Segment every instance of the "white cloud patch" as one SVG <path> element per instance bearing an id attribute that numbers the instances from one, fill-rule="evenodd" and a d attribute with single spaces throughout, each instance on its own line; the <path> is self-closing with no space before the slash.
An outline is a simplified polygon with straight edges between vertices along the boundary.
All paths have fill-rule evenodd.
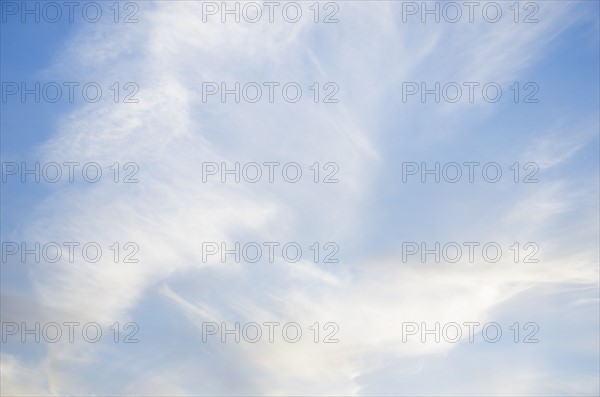
<path id="1" fill-rule="evenodd" d="M 56 71 L 74 71 L 82 80 L 135 81 L 140 87 L 137 104 L 98 103 L 79 107 L 65 117 L 54 137 L 39 148 L 40 156 L 51 161 L 93 161 L 106 165 L 131 161 L 139 164 L 139 183 L 130 185 L 107 183 L 58 187 L 20 231 L 24 239 L 42 241 L 96 241 L 107 247 L 116 241 L 138 243 L 140 263 L 114 263 L 110 254 L 95 264 L 61 261 L 51 266 L 33 265 L 29 277 L 38 310 L 62 321 L 95 321 L 107 329 L 116 321 L 140 323 L 140 343 L 126 348 L 112 344 L 65 344 L 42 353 L 37 362 L 28 365 L 11 354 L 2 354 L 2 392 L 8 394 L 55 394 L 217 395 L 250 394 L 281 395 L 355 395 L 381 391 L 388 385 L 387 393 L 421 393 L 410 380 L 437 367 L 458 374 L 464 386 L 470 376 L 453 368 L 451 356 L 470 349 L 468 344 L 402 342 L 402 322 L 494 322 L 494 309 L 507 306 L 518 312 L 520 296 L 546 284 L 598 285 L 596 241 L 585 237 L 578 252 L 561 248 L 545 228 L 583 202 L 582 216 L 567 224 L 595 231 L 596 224 L 585 215 L 598 213 L 585 199 L 589 191 L 568 189 L 560 176 L 531 194 L 525 191 L 509 198 L 499 215 L 499 226 L 487 225 L 477 236 L 510 243 L 516 236 L 534 235 L 554 247 L 541 263 L 451 264 L 402 263 L 396 245 L 382 251 L 372 248 L 361 262 L 347 256 L 337 265 L 313 264 L 305 259 L 292 265 L 278 258 L 274 263 L 203 263 L 201 252 L 202 241 L 265 241 L 338 242 L 341 250 L 373 240 L 388 231 L 363 228 L 371 214 L 364 212 L 365 202 L 378 199 L 373 177 L 386 165 L 381 151 L 414 133 L 404 126 L 422 125 L 423 142 L 435 142 L 448 121 L 448 107 L 431 112 L 412 106 L 389 108 L 398 98 L 398 83 L 415 79 L 510 81 L 541 59 L 559 33 L 577 21 L 577 14 L 565 3 L 544 4 L 540 22 L 534 26 L 510 24 L 490 28 L 482 22 L 470 25 L 404 25 L 398 21 L 394 2 L 341 3 L 340 23 L 328 26 L 313 24 L 309 18 L 297 24 L 229 24 L 201 22 L 201 2 L 149 2 L 143 9 L 143 21 L 136 27 L 95 26 L 79 31 L 64 53 L 74 59 L 69 68 L 59 61 Z M 313 103 L 311 99 L 292 104 L 202 102 L 202 81 L 254 81 L 296 81 L 306 88 L 316 82 L 336 81 L 340 88 L 338 104 Z M 528 360 L 519 368 L 503 357 L 492 366 L 504 373 L 480 374 L 485 381 L 463 387 L 442 377 L 455 393 L 533 394 L 551 391 L 593 393 L 598 383 L 574 369 L 547 384 L 548 374 Z M 223 184 L 202 182 L 202 162 L 296 161 L 306 170 L 315 162 L 336 162 L 340 168 L 337 184 L 315 184 L 308 173 L 300 183 Z M 298 322 L 307 333 L 299 343 L 222 344 L 217 340 L 201 344 L 202 322 Z M 543 167 L 558 167 L 590 143 L 586 135 L 562 140 L 562 132 L 540 138 L 524 156 L 537 155 Z M 308 329 L 314 322 L 339 324 L 338 344 L 314 343 Z M 466 126 L 475 106 L 453 107 L 452 127 Z M 165 326 L 163 340 L 153 333 L 151 323 Z M 123 363 L 96 374 L 97 370 L 122 359 Z M 586 326 L 576 334 L 586 336 L 594 330 Z M 430 393 L 446 393 L 442 383 Z M 597 307 L 598 297 L 585 297 Z M 50 368 L 65 368 L 60 376 Z M 115 382 L 102 382 L 112 374 Z M 494 117 L 488 107 L 484 117 Z M 467 221 L 456 230 L 468 229 Z"/>

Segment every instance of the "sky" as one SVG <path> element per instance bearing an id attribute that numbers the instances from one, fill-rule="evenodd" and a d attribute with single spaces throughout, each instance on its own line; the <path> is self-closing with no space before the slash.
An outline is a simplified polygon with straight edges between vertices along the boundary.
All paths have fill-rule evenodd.
<path id="1" fill-rule="evenodd" d="M 2 2 L 0 33 L 1 83 L 1 298 L 0 391 L 2 395 L 195 396 L 299 395 L 414 396 L 596 396 L 600 394 L 599 168 L 600 4 L 596 1 L 504 1 L 467 3 L 379 1 L 263 2 L 142 1 L 96 2 Z"/>

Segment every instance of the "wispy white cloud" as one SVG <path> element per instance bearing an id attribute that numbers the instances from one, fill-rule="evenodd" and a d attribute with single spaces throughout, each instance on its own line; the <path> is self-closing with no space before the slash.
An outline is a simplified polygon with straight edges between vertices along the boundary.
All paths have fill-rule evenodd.
<path id="1" fill-rule="evenodd" d="M 556 37 L 579 17 L 570 4 L 544 5 L 544 15 L 535 26 L 508 24 L 492 28 L 482 23 L 458 27 L 450 25 L 402 25 L 394 15 L 398 8 L 391 2 L 341 4 L 343 21 L 326 29 L 307 20 L 295 25 L 201 23 L 200 2 L 157 2 L 144 7 L 144 21 L 135 27 L 95 26 L 77 33 L 64 54 L 74 61 L 71 67 L 59 60 L 56 71 L 76 73 L 81 79 L 112 81 L 133 78 L 140 87 L 138 104 L 87 104 L 66 115 L 54 137 L 40 148 L 41 157 L 55 161 L 138 162 L 140 184 L 101 184 L 56 189 L 21 232 L 24 239 L 42 241 L 98 241 L 108 246 L 115 241 L 135 241 L 140 247 L 139 264 L 114 263 L 108 255 L 96 264 L 60 262 L 51 266 L 34 265 L 29 277 L 36 301 L 47 315 L 70 321 L 95 321 L 107 327 L 115 321 L 147 322 L 148 317 L 169 316 L 170 330 L 166 340 L 183 334 L 176 347 L 140 345 L 134 357 L 151 361 L 160 356 L 169 360 L 150 365 L 133 362 L 124 371 L 135 378 L 118 379 L 112 386 L 79 382 L 110 357 L 121 356 L 116 346 L 67 345 L 49 349 L 38 363 L 26 364 L 9 354 L 2 357 L 3 393 L 68 394 L 115 392 L 126 394 L 332 394 L 355 395 L 374 390 L 378 375 L 397 367 L 404 380 L 422 372 L 438 359 L 466 348 L 462 345 L 401 342 L 402 322 L 493 321 L 493 310 L 506 304 L 518 305 L 520 295 L 542 284 L 576 283 L 595 286 L 598 275 L 594 241 L 586 238 L 579 253 L 557 248 L 539 264 L 403 264 L 394 247 L 367 252 L 367 261 L 345 258 L 343 266 L 326 267 L 309 263 L 239 264 L 202 263 L 200 250 L 202 241 L 229 241 L 247 237 L 252 241 L 338 241 L 342 250 L 387 232 L 362 229 L 371 214 L 364 212 L 364 202 L 378 198 L 373 178 L 386 163 L 382 151 L 415 133 L 411 128 L 420 125 L 424 147 L 449 130 L 448 107 L 420 109 L 414 106 L 390 108 L 398 97 L 398 83 L 413 80 L 510 81 L 542 58 Z M 497 225 L 477 225 L 477 237 L 506 242 L 528 233 L 545 242 L 553 238 L 546 228 L 581 203 L 582 191 L 567 191 L 564 179 L 559 177 L 531 194 L 527 192 L 477 206 L 504 206 Z M 296 161 L 307 166 L 317 161 L 336 161 L 340 166 L 339 184 L 204 184 L 200 175 L 202 161 Z M 203 103 L 200 93 L 202 81 L 297 81 L 308 87 L 315 81 L 336 81 L 341 88 L 339 104 L 288 103 L 233 104 Z M 314 344 L 308 336 L 299 343 L 199 344 L 202 322 L 295 321 L 304 326 L 331 321 L 340 324 L 339 344 Z M 474 393 L 536 394 L 550 389 L 539 383 L 548 376 L 526 365 L 516 369 L 504 360 L 505 372 L 464 390 Z M 545 168 L 560 166 L 589 143 L 588 135 L 558 142 L 554 136 L 544 136 L 522 156 L 535 154 Z M 585 376 L 580 387 L 570 373 L 556 381 L 558 390 L 587 393 L 598 385 Z M 452 107 L 451 128 L 468 127 L 473 107 Z M 595 230 L 590 220 L 571 223 Z M 25 386 L 27 376 L 45 380 Z M 435 365 L 452 370 L 449 359 Z M 583 215 L 598 213 L 588 204 Z M 50 368 L 67 368 L 60 377 Z M 467 220 L 455 230 L 470 229 Z M 523 376 L 514 382 L 515 371 L 523 371 Z"/>

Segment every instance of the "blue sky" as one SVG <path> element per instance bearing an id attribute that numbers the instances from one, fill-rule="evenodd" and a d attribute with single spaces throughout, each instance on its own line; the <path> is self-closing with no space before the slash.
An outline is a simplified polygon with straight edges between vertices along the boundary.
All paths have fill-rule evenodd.
<path id="1" fill-rule="evenodd" d="M 292 25 L 275 13 L 275 23 L 222 23 L 217 16 L 202 22 L 203 2 L 187 1 L 136 2 L 138 23 L 114 23 L 107 2 L 101 22 L 24 23 L 9 14 L 1 26 L 1 82 L 99 82 L 107 95 L 99 102 L 23 103 L 12 98 L 2 104 L 1 162 L 98 162 L 104 169 L 99 183 L 21 183 L 12 175 L 1 185 L 3 254 L 8 242 L 97 242 L 105 251 L 99 263 L 82 260 L 35 263 L 12 254 L 1 266 L 2 325 L 1 379 L 4 395 L 599 395 L 599 350 L 599 3 L 595 1 L 539 1 L 536 24 L 514 23 L 508 7 L 514 2 L 499 2 L 505 13 L 500 22 L 422 23 L 418 17 L 402 23 L 402 2 L 338 1 L 337 24 L 313 23 L 310 2 L 302 2 L 303 18 Z M 299 162 L 305 174 L 300 183 L 202 183 L 202 162 L 271 162 Z M 202 102 L 202 82 L 297 82 L 305 90 L 301 102 Z M 292 264 L 278 255 L 273 263 L 202 261 L 202 242 L 299 242 L 305 255 Z M 402 181 L 403 163 L 497 162 L 504 171 L 500 182 L 421 183 L 418 176 Z M 202 341 L 205 323 L 268 322 L 299 323 L 304 333 L 301 342 L 221 343 L 218 337 Z M 488 263 L 479 256 L 473 262 L 402 261 L 403 243 L 497 242 L 505 253 L 498 263 Z M 403 103 L 402 88 L 404 83 L 497 82 L 503 89 L 502 101 L 420 102 L 417 95 Z M 504 332 L 499 344 L 481 339 L 451 343 L 402 339 L 403 323 L 500 323 Z M 100 342 L 21 343 L 18 335 L 7 335 L 6 324 L 63 322 L 97 323 L 105 333 Z M 138 103 L 112 103 L 108 87 L 115 82 L 139 85 Z M 338 103 L 313 103 L 309 88 L 315 81 L 339 85 Z M 339 184 L 312 183 L 308 166 L 336 162 Z M 515 343 L 509 328 L 514 322 L 538 324 L 538 344 Z M 309 328 L 314 322 L 338 324 L 337 344 L 314 343 Z M 138 324 L 137 344 L 113 343 L 110 327 L 114 322 Z M 137 263 L 114 263 L 109 247 L 115 242 L 138 244 Z M 537 263 L 513 263 L 509 247 L 516 242 L 537 244 Z M 513 103 L 509 85 L 537 83 L 539 103 Z M 137 184 L 112 183 L 111 164 L 137 163 Z M 536 163 L 538 184 L 513 183 L 510 165 Z M 335 242 L 339 263 L 313 262 L 309 245 Z"/>

